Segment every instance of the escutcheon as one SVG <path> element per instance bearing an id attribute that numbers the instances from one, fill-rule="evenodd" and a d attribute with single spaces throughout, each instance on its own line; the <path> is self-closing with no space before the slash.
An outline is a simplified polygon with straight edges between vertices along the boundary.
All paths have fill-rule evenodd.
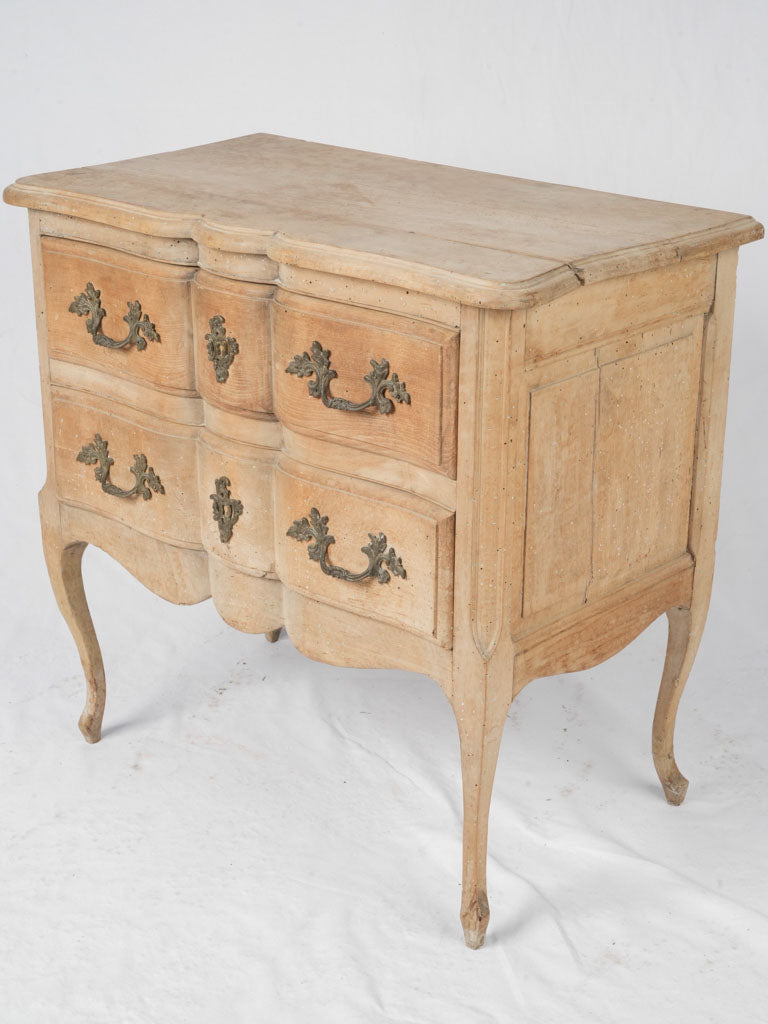
<path id="1" fill-rule="evenodd" d="M 224 317 L 218 314 L 209 319 L 210 332 L 206 335 L 208 359 L 213 363 L 216 379 L 220 383 L 226 382 L 229 376 L 229 371 L 236 356 L 239 352 L 239 344 L 235 337 L 227 336 Z"/>
<path id="2" fill-rule="evenodd" d="M 220 538 L 222 543 L 229 543 L 232 537 L 234 527 L 243 512 L 243 505 L 241 501 L 231 496 L 230 488 L 231 482 L 225 475 L 216 479 L 215 484 L 215 493 L 210 495 L 213 505 L 213 519 L 218 525 Z"/>

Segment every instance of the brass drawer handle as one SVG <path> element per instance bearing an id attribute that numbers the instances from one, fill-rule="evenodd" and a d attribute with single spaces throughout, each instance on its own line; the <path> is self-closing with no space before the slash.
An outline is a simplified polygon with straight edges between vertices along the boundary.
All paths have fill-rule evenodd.
<path id="1" fill-rule="evenodd" d="M 128 313 L 122 318 L 129 326 L 128 335 L 122 340 L 113 340 L 101 332 L 102 321 L 107 315 L 100 301 L 100 290 L 96 289 L 92 282 L 87 282 L 85 291 L 76 296 L 69 307 L 69 311 L 80 316 L 87 316 L 86 327 L 96 345 L 112 349 L 121 349 L 134 344 L 139 352 L 146 349 L 148 341 L 160 342 L 160 337 L 154 325 L 149 319 L 147 314 L 143 314 L 140 301 L 128 302 Z"/>
<path id="2" fill-rule="evenodd" d="M 113 484 L 109 479 L 110 470 L 115 461 L 108 454 L 108 444 L 97 432 L 92 442 L 83 446 L 76 457 L 77 461 L 89 465 L 97 465 L 94 471 L 95 479 L 99 481 L 104 492 L 115 497 L 130 498 L 139 495 L 145 500 L 151 499 L 151 491 L 161 494 L 165 493 L 163 485 L 152 467 L 148 467 L 147 457 L 143 454 L 134 454 L 134 465 L 129 469 L 135 478 L 135 485 L 129 490 L 125 490 Z"/>
<path id="3" fill-rule="evenodd" d="M 310 396 L 321 399 L 324 405 L 329 408 L 353 412 L 361 411 L 375 405 L 381 414 L 388 414 L 394 411 L 393 399 L 400 403 L 410 404 L 411 399 L 404 382 L 399 381 L 397 373 L 393 373 L 391 379 L 388 379 L 390 367 L 388 360 L 384 359 L 380 362 L 370 359 L 372 370 L 362 378 L 370 385 L 371 394 L 364 402 L 354 403 L 348 400 L 331 396 L 329 392 L 329 384 L 339 375 L 330 366 L 331 351 L 324 349 L 316 339 L 311 346 L 311 354 L 306 352 L 295 355 L 284 371 L 302 378 L 314 375 L 316 379 L 308 383 L 308 391 Z"/>
<path id="4" fill-rule="evenodd" d="M 224 317 L 218 314 L 209 319 L 210 332 L 206 335 L 208 359 L 213 363 L 217 382 L 225 383 L 229 376 L 229 370 L 236 356 L 239 352 L 239 345 L 236 338 L 227 336 Z"/>
<path id="5" fill-rule="evenodd" d="M 392 547 L 386 550 L 387 538 L 383 533 L 369 533 L 370 543 L 362 547 L 362 553 L 368 557 L 369 563 L 366 569 L 358 573 L 352 573 L 343 568 L 329 564 L 327 560 L 327 548 L 336 541 L 327 531 L 328 516 L 321 516 L 317 508 L 311 508 L 309 520 L 305 517 L 300 520 L 295 520 L 286 535 L 300 541 L 312 541 L 308 548 L 309 559 L 319 563 L 323 573 L 329 576 L 351 582 L 361 581 L 370 577 L 375 577 L 381 585 L 387 583 L 391 580 L 391 573 L 403 579 L 407 576 L 401 560 Z"/>
<path id="6" fill-rule="evenodd" d="M 216 479 L 215 484 L 215 493 L 210 495 L 213 505 L 213 519 L 218 525 L 220 538 L 222 543 L 228 543 L 232 537 L 234 526 L 243 512 L 243 503 L 238 499 L 232 498 L 230 490 L 230 480 L 225 475 Z"/>

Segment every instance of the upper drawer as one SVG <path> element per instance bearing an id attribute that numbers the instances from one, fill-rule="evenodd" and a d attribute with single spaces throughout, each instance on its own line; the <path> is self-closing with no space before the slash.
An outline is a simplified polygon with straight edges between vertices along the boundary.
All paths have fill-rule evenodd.
<path id="1" fill-rule="evenodd" d="M 359 448 L 396 456 L 456 477 L 456 408 L 458 337 L 456 331 L 405 317 L 297 295 L 280 291 L 273 306 L 273 382 L 278 419 L 290 428 Z"/>
<path id="2" fill-rule="evenodd" d="M 51 237 L 42 237 L 42 249 L 49 355 L 94 367 L 116 375 L 150 383 L 173 392 L 195 392 L 189 289 L 193 269 L 139 258 L 98 246 Z"/>

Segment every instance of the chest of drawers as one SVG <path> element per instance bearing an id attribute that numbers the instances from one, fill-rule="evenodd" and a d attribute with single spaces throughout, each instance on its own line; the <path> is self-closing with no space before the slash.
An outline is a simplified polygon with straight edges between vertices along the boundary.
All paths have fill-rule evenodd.
<path id="1" fill-rule="evenodd" d="M 90 743 L 99 740 L 105 700 L 104 672 L 79 569 L 86 544 L 97 544 L 157 594 L 179 604 L 212 598 L 222 617 L 238 629 L 277 639 L 282 626 L 305 655 L 339 665 L 407 669 L 433 676 L 453 706 L 459 728 L 464 800 L 462 925 L 468 945 L 481 946 L 489 919 L 485 874 L 488 810 L 503 725 L 513 697 L 533 678 L 591 667 L 621 649 L 661 613 L 669 617 L 669 641 L 653 729 L 653 759 L 668 801 L 680 804 L 688 787 L 673 758 L 674 717 L 705 623 L 713 570 L 738 246 L 763 235 L 752 218 L 437 166 L 262 135 L 177 152 L 23 179 L 6 190 L 5 199 L 30 210 L 48 475 L 39 497 L 44 545 L 53 591 L 80 651 L 88 692 L 79 728 Z"/>

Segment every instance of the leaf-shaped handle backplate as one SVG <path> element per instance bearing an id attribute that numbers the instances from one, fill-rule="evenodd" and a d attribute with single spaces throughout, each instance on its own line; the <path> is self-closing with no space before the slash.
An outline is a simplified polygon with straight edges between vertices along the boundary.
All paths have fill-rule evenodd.
<path id="1" fill-rule="evenodd" d="M 131 498 L 139 495 L 145 500 L 150 500 L 153 491 L 160 494 L 165 494 L 163 485 L 151 466 L 149 468 L 146 454 L 134 454 L 134 465 L 129 469 L 136 479 L 133 487 L 127 490 L 120 488 L 110 481 L 110 470 L 114 462 L 108 451 L 108 442 L 97 433 L 94 437 L 93 441 L 83 446 L 76 457 L 77 461 L 89 465 L 95 465 L 94 475 L 105 493 L 119 498 Z"/>
<path id="2" fill-rule="evenodd" d="M 146 350 L 148 341 L 160 342 L 160 336 L 147 314 L 143 314 L 140 301 L 128 301 L 128 312 L 123 318 L 129 329 L 127 336 L 121 340 L 112 339 L 102 332 L 101 325 L 107 314 L 101 303 L 99 290 L 95 288 L 92 282 L 88 282 L 84 291 L 75 297 L 69 307 L 69 312 L 86 318 L 86 328 L 97 346 L 113 349 L 121 349 L 134 345 L 138 351 Z"/>
<path id="3" fill-rule="evenodd" d="M 394 402 L 410 404 L 411 398 L 404 382 L 400 381 L 396 372 L 389 378 L 390 366 L 388 359 L 383 359 L 379 362 L 371 358 L 371 371 L 362 378 L 370 385 L 371 393 L 367 399 L 358 403 L 331 396 L 329 390 L 330 382 L 339 375 L 330 365 L 331 351 L 324 349 L 316 339 L 311 346 L 310 351 L 295 355 L 284 371 L 300 378 L 315 376 L 308 384 L 308 393 L 315 398 L 319 398 L 326 407 L 343 411 L 358 412 L 375 406 L 382 415 L 394 412 Z"/>
<path id="4" fill-rule="evenodd" d="M 327 548 L 335 542 L 335 538 L 327 532 L 328 516 L 321 516 L 317 508 L 311 508 L 309 516 L 294 521 L 286 535 L 300 541 L 310 541 L 308 552 L 310 560 L 318 562 L 324 574 L 335 578 L 357 583 L 368 578 L 376 578 L 380 584 L 389 583 L 392 574 L 404 579 L 406 575 L 401 559 L 391 546 L 387 551 L 387 537 L 382 533 L 368 533 L 370 543 L 361 548 L 363 554 L 368 557 L 368 566 L 361 572 L 353 573 L 341 567 L 330 564 L 327 559 Z"/>

